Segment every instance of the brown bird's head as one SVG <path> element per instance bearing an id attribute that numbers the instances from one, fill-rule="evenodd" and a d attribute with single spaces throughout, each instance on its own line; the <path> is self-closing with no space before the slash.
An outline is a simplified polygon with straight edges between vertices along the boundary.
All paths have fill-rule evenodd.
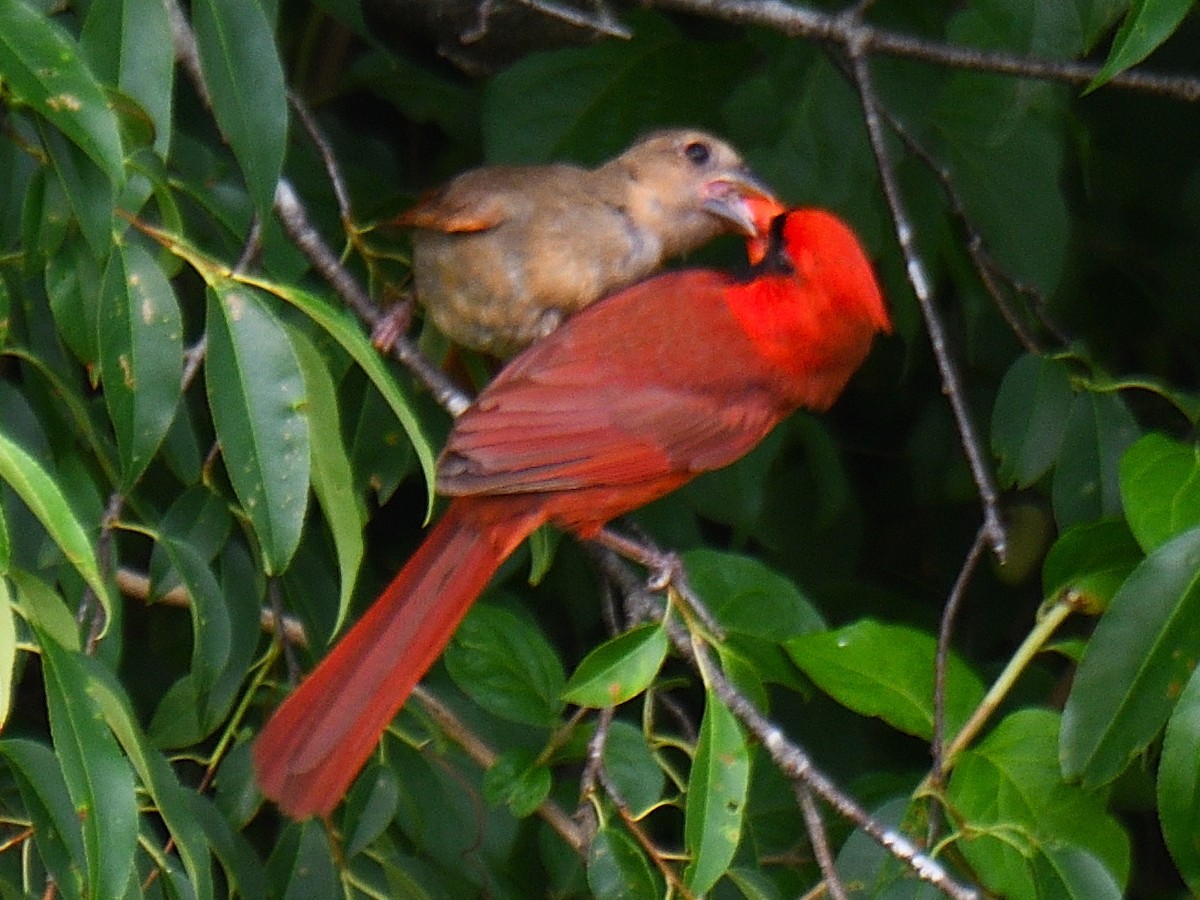
<path id="1" fill-rule="evenodd" d="M 760 234 L 765 223 L 761 203 L 757 208 L 750 203 L 755 200 L 775 205 L 781 211 L 769 188 L 753 174 L 734 148 L 721 139 L 701 131 L 686 129 L 671 129 L 648 134 L 600 170 L 626 179 L 626 203 L 632 220 L 664 237 L 664 258 L 690 251 L 721 233 L 737 233 L 750 237 Z"/>

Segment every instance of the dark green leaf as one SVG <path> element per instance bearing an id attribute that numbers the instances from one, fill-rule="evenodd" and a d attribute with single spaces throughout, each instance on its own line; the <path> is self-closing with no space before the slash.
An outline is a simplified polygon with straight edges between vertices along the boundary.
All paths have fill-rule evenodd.
<path id="1" fill-rule="evenodd" d="M 255 289 L 224 282 L 210 290 L 207 319 L 209 339 L 205 370 L 210 407 L 231 483 L 261 543 L 268 574 L 283 572 L 298 546 L 308 499 L 311 454 L 302 371 L 287 331 Z"/>
<path id="2" fill-rule="evenodd" d="M 204 833 L 214 855 L 219 859 L 231 885 L 235 888 L 240 896 L 248 898 L 268 896 L 265 873 L 262 865 L 246 838 L 231 827 L 230 823 L 216 808 L 207 797 L 191 793 L 190 798 L 193 817 Z"/>
<path id="3" fill-rule="evenodd" d="M 562 691 L 562 697 L 568 702 L 583 706 L 602 708 L 618 705 L 644 691 L 656 676 L 666 656 L 668 645 L 666 633 L 660 625 L 649 624 L 636 627 L 601 645 L 589 653 L 581 662 Z"/>
<path id="4" fill-rule="evenodd" d="M 487 772 L 484 779 L 484 798 L 494 806 L 506 805 L 515 818 L 524 818 L 533 814 L 546 799 L 552 786 L 550 770 L 545 765 L 537 764 L 532 754 L 527 751 L 518 749 L 505 752 Z"/>
<path id="5" fill-rule="evenodd" d="M 645 13 L 632 22 L 634 38 L 628 41 L 604 41 L 587 48 L 558 50 L 530 55 L 491 80 L 485 95 L 482 124 L 486 154 L 490 162 L 523 163 L 569 159 L 592 165 L 617 153 L 642 132 L 670 121 L 687 122 L 695 126 L 717 125 L 715 113 L 732 82 L 731 76 L 747 58 L 746 48 L 725 43 L 688 40 L 662 16 Z"/>
<path id="6" fill-rule="evenodd" d="M 88 6 L 80 40 L 94 71 L 105 81 L 116 86 L 139 104 L 149 117 L 154 129 L 154 148 L 164 159 L 168 154 L 172 132 L 172 113 L 174 66 L 173 42 L 166 6 L 153 0 L 94 0 Z"/>
<path id="7" fill-rule="evenodd" d="M 1096 627 L 1077 672 L 1063 714 L 1061 748 L 1063 771 L 1068 778 L 1082 780 L 1086 787 L 1104 784 L 1118 776 L 1138 753 L 1142 752 L 1162 727 L 1190 674 L 1200 643 L 1200 527 L 1178 536 L 1151 553 L 1124 582 Z"/>
<path id="8" fill-rule="evenodd" d="M 1039 896 L 1068 898 L 1072 900 L 1120 900 L 1124 895 L 1119 884 L 1112 874 L 1096 856 L 1076 847 L 1046 847 L 1044 852 L 1034 857 L 1033 873 Z"/>
<path id="9" fill-rule="evenodd" d="M 1004 897 L 1038 896 L 1032 886 L 1045 856 L 1063 847 L 1078 846 L 1102 862 L 1110 880 L 1123 885 L 1128 877 L 1130 861 L 1129 839 L 1118 821 L 1106 810 L 1106 792 L 1085 790 L 1063 781 L 1057 762 L 1059 717 L 1049 711 L 1028 709 L 1008 715 L 982 743 L 964 753 L 954 769 L 948 789 L 948 801 L 962 818 L 961 839 L 956 843 L 989 889 Z"/>
<path id="10" fill-rule="evenodd" d="M 54 747 L 75 808 L 81 817 L 89 889 L 95 897 L 122 897 L 134 873 L 134 856 L 138 834 L 133 773 L 99 712 L 91 691 L 93 686 L 78 654 L 60 647 L 50 636 L 41 631 L 39 638 Z"/>
<path id="11" fill-rule="evenodd" d="M 863 620 L 838 630 L 796 637 L 786 642 L 786 648 L 799 667 L 826 693 L 860 714 L 879 717 L 901 731 L 930 740 L 933 732 L 933 693 L 936 640 L 928 634 L 909 627 Z M 983 697 L 983 683 L 957 655 L 951 654 L 946 674 L 946 733 L 952 737 Z"/>
<path id="12" fill-rule="evenodd" d="M 396 775 L 388 768 L 370 763 L 362 776 L 357 778 L 345 804 L 346 815 L 342 830 L 346 837 L 344 852 L 347 858 L 353 857 L 367 848 L 390 824 L 396 813 L 399 797 L 399 790 Z"/>
<path id="13" fill-rule="evenodd" d="M 457 685 L 482 707 L 503 718 L 528 725 L 553 727 L 562 709 L 561 694 L 565 680 L 561 662 L 543 635 L 534 627 L 511 612 L 493 605 L 476 603 L 458 628 L 444 656 L 447 669 Z"/>
<path id="14" fill-rule="evenodd" d="M 1182 877 L 1193 894 L 1200 894 L 1200 854 L 1196 839 L 1200 834 L 1200 668 L 1192 673 L 1167 724 L 1158 772 L 1157 789 L 1158 812 L 1163 836 Z"/>
<path id="15" fill-rule="evenodd" d="M 17 102 L 32 107 L 82 149 L 100 168 L 111 183 L 118 186 L 124 181 L 124 155 L 116 117 L 101 87 L 87 67 L 74 41 L 51 20 L 20 0 L 0 0 L 0 77 Z"/>
<path id="16" fill-rule="evenodd" d="M 1068 369 L 1060 360 L 1026 353 L 1009 368 L 1000 385 L 992 416 L 992 446 L 1000 460 L 999 477 L 1006 482 L 1021 487 L 1029 486 L 1043 476 L 1055 463 L 1061 446 L 1066 418 L 1073 397 Z"/>
<path id="17" fill-rule="evenodd" d="M 820 614 L 792 581 L 751 557 L 709 549 L 698 549 L 684 553 L 684 562 L 691 584 L 723 627 L 728 630 L 772 641 L 779 642 L 791 637 L 824 629 L 826 625 Z"/>
<path id="18" fill-rule="evenodd" d="M 1060 535 L 1047 553 L 1043 568 L 1043 588 L 1045 597 L 1054 598 L 1066 591 L 1083 601 L 1082 606 L 1090 612 L 1097 613 L 1105 609 L 1120 586 L 1144 556 L 1124 520 L 1111 519 L 1097 522 L 1074 525 Z"/>
<path id="19" fill-rule="evenodd" d="M 631 837 L 614 828 L 607 827 L 600 830 L 593 839 L 588 852 L 587 869 L 588 885 L 593 896 L 600 900 L 652 900 L 662 896 L 662 881 Z"/>
<path id="20" fill-rule="evenodd" d="M 42 138 L 54 170 L 74 217 L 90 249 L 97 259 L 104 260 L 111 246 L 114 221 L 114 197 L 113 184 L 102 169 L 76 144 L 69 141 L 58 131 L 48 128 L 42 128 Z"/>
<path id="21" fill-rule="evenodd" d="M 340 415 L 334 384 L 325 362 L 310 340 L 298 330 L 291 328 L 290 333 L 304 377 L 307 415 L 312 449 L 312 477 L 313 489 L 333 538 L 339 569 L 341 588 L 334 630 L 339 630 L 345 619 L 364 552 L 362 531 L 365 515 L 354 489 L 354 479 L 342 438 Z"/>
<path id="22" fill-rule="evenodd" d="M 1200 456 L 1195 445 L 1175 441 L 1160 433 L 1150 433 L 1142 437 L 1127 450 L 1121 459 L 1119 471 L 1121 496 L 1130 529 L 1145 552 L 1149 552 L 1176 535 L 1200 523 Z"/>
<path id="23" fill-rule="evenodd" d="M 750 756 L 745 737 L 737 720 L 713 692 L 706 694 L 705 710 L 688 784 L 684 831 L 685 843 L 691 858 L 684 875 L 687 886 L 697 895 L 707 894 L 729 867 L 740 841 L 750 776 Z"/>
<path id="24" fill-rule="evenodd" d="M 84 897 L 86 860 L 80 820 L 76 813 L 63 776 L 60 760 L 48 746 L 25 739 L 8 739 L 0 742 L 0 751 L 15 778 L 34 830 L 34 842 L 47 870 L 55 879 L 58 888 L 68 898 Z"/>
<path id="25" fill-rule="evenodd" d="M 1066 428 L 1052 487 L 1052 497 L 1056 520 L 1062 528 L 1081 521 L 1088 521 L 1120 514 L 1121 506 L 1118 470 L 1121 457 L 1138 436 L 1139 428 L 1127 406 L 1119 395 L 1084 392 L 1076 396 L 1067 417 Z"/>
<path id="26" fill-rule="evenodd" d="M 1114 76 L 1146 58 L 1174 33 L 1193 6 L 1193 0 L 1131 0 L 1130 7 L 1114 39 L 1112 47 L 1101 70 L 1088 87 L 1089 91 L 1100 87 Z"/>
<path id="27" fill-rule="evenodd" d="M 332 898 L 341 894 L 337 870 L 334 864 L 333 849 L 322 823 L 311 818 L 303 823 L 293 823 L 282 838 L 277 842 L 268 864 L 268 876 L 277 896 L 292 898 Z"/>
<path id="28" fill-rule="evenodd" d="M 178 302 L 170 284 L 155 260 L 138 242 L 124 243 L 110 257 L 100 298 L 98 337 L 100 372 L 105 388 L 105 400 L 115 429 L 121 457 L 122 487 L 128 490 L 137 481 L 160 446 L 178 406 L 183 365 L 182 326 Z"/>
<path id="29" fill-rule="evenodd" d="M 634 816 L 638 818 L 661 800 L 665 782 L 664 772 L 651 751 L 645 734 L 639 729 L 624 721 L 618 719 L 612 722 L 607 740 L 604 745 L 603 760 L 608 776 L 618 788 L 623 799 Z"/>
<path id="30" fill-rule="evenodd" d="M 250 194 L 260 215 L 269 215 L 286 148 L 288 119 L 284 77 L 271 26 L 260 3 L 237 0 L 195 0 L 192 20 L 204 75 L 217 121 L 241 168 Z"/>

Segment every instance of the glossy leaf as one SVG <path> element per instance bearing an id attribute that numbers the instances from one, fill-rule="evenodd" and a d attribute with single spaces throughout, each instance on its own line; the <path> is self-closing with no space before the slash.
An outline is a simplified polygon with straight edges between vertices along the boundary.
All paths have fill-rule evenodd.
<path id="1" fill-rule="evenodd" d="M 1160 433 L 1152 433 L 1144 436 L 1129 448 L 1121 459 L 1119 472 L 1122 501 L 1129 526 L 1144 551 L 1149 552 L 1181 532 L 1200 524 L 1200 456 L 1195 445 L 1175 441 Z"/>
<path id="2" fill-rule="evenodd" d="M 933 734 L 933 693 L 936 640 L 930 635 L 909 627 L 865 619 L 837 630 L 801 636 L 788 640 L 785 645 L 796 664 L 826 693 L 860 714 L 880 717 L 897 729 L 929 740 Z M 946 676 L 946 734 L 953 735 L 984 696 L 982 682 L 957 655 L 951 654 Z"/>
<path id="3" fill-rule="evenodd" d="M 210 289 L 207 318 L 209 340 L 205 369 L 206 383 L 217 436 L 234 490 L 260 541 L 268 572 L 275 575 L 285 569 L 298 545 L 308 499 L 311 454 L 302 371 L 287 331 L 256 290 L 227 282 Z"/>
<path id="4" fill-rule="evenodd" d="M 284 76 L 271 26 L 260 3 L 235 0 L 196 0 L 192 9 L 192 20 L 206 84 L 211 97 L 215 117 L 243 172 L 249 192 L 260 215 L 269 215 L 285 154 L 288 123 Z"/>
<path id="5" fill-rule="evenodd" d="M 684 562 L 691 584 L 723 627 L 729 631 L 777 642 L 793 636 L 820 630 L 826 627 L 822 617 L 809 600 L 791 580 L 751 557 L 709 549 L 697 549 L 684 553 Z"/>
<path id="6" fill-rule="evenodd" d="M 729 867 L 740 842 L 750 776 L 750 757 L 746 739 L 736 719 L 711 690 L 706 696 L 704 716 L 688 782 L 684 830 L 685 846 L 692 857 L 683 875 L 688 888 L 698 895 L 707 894 Z"/>
<path id="7" fill-rule="evenodd" d="M 0 480 L 7 482 L 41 523 L 66 557 L 100 599 L 108 619 L 112 617 L 113 603 L 107 582 L 101 575 L 89 535 L 71 507 L 58 484 L 40 464 L 6 434 L 0 424 Z"/>
<path id="8" fill-rule="evenodd" d="M 1138 753 L 1142 752 L 1162 727 L 1190 674 L 1200 641 L 1200 527 L 1177 536 L 1147 556 L 1122 585 L 1096 627 L 1077 671 L 1063 714 L 1061 748 L 1063 771 L 1068 778 L 1081 780 L 1088 787 L 1106 784 L 1118 776 Z"/>
<path id="9" fill-rule="evenodd" d="M 568 681 L 562 692 L 563 699 L 576 705 L 602 708 L 618 705 L 644 691 L 656 676 L 666 656 L 668 645 L 666 633 L 660 625 L 646 624 L 632 629 L 602 644 L 585 656 Z"/>
<path id="10" fill-rule="evenodd" d="M 100 85 L 85 64 L 74 41 L 54 22 L 21 0 L 0 0 L 0 68 L 6 87 L 17 104 L 28 105 L 82 149 L 113 184 L 120 185 L 124 179 L 124 154 L 116 117 Z"/>
<path id="11" fill-rule="evenodd" d="M 546 799 L 552 786 L 550 770 L 544 765 L 537 763 L 532 754 L 526 751 L 514 750 L 502 755 L 487 772 L 484 779 L 484 797 L 493 806 L 506 805 L 514 817 L 523 818 L 532 815 Z"/>
<path id="12" fill-rule="evenodd" d="M 1159 816 L 1163 837 L 1184 881 L 1193 895 L 1200 893 L 1200 853 L 1197 846 L 1197 838 L 1200 834 L 1200 669 L 1193 671 L 1168 721 L 1163 742 L 1156 788 Z"/>
<path id="13" fill-rule="evenodd" d="M 481 706 L 504 719 L 528 725 L 552 727 L 557 721 L 563 705 L 559 696 L 566 681 L 561 662 L 540 631 L 511 612 L 493 605 L 476 603 L 456 631 L 444 657 L 447 668 L 457 685 Z"/>
<path id="14" fill-rule="evenodd" d="M 105 385 L 104 396 L 116 434 L 121 457 L 122 485 L 127 491 L 139 478 L 159 448 L 174 417 L 179 400 L 183 363 L 181 315 L 174 291 L 155 259 L 136 242 L 123 244 L 111 255 L 101 292 L 98 325 L 98 344 L 101 377 Z"/>

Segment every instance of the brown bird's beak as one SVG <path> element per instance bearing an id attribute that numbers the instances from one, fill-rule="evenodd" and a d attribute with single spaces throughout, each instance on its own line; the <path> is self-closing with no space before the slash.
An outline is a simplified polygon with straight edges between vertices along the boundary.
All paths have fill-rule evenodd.
<path id="1" fill-rule="evenodd" d="M 707 195 L 703 205 L 705 210 L 730 223 L 737 232 L 751 238 L 764 234 L 768 228 L 773 215 L 786 209 L 775 199 L 769 188 L 748 170 L 737 170 L 707 183 L 705 187 Z"/>

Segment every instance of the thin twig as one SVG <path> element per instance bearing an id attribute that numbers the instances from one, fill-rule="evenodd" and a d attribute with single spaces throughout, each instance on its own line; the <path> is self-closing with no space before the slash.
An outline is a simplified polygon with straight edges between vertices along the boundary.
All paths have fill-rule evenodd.
<path id="1" fill-rule="evenodd" d="M 835 900 L 848 900 L 848 895 L 838 875 L 828 840 L 822 816 L 808 785 L 799 781 L 794 785 L 797 798 L 804 817 L 812 848 L 822 874 L 827 892 Z"/>
<path id="2" fill-rule="evenodd" d="M 906 263 L 906 271 L 921 310 L 947 398 L 956 421 L 964 451 L 983 506 L 984 526 L 989 541 L 997 557 L 1003 562 L 1007 552 L 1007 534 L 999 510 L 999 490 L 966 398 L 966 393 L 942 323 L 934 305 L 929 278 L 915 246 L 915 232 L 898 185 L 879 114 L 879 107 L 867 59 L 861 47 L 851 47 L 849 51 L 850 62 L 862 104 L 867 132 L 880 174 L 882 187 L 892 216 L 898 242 Z"/>
<path id="3" fill-rule="evenodd" d="M 862 22 L 853 14 L 830 14 L 780 0 L 646 0 L 647 5 L 715 18 L 736 24 L 756 24 L 772 28 L 790 36 L 830 42 L 846 47 L 857 46 L 864 52 L 908 58 L 946 67 L 1087 86 L 1100 74 L 1102 67 L 1094 64 L 1035 57 L 951 45 L 877 28 Z M 1200 78 L 1157 74 L 1134 69 L 1114 75 L 1106 84 L 1111 87 L 1134 90 L 1189 102 L 1200 101 Z"/>

